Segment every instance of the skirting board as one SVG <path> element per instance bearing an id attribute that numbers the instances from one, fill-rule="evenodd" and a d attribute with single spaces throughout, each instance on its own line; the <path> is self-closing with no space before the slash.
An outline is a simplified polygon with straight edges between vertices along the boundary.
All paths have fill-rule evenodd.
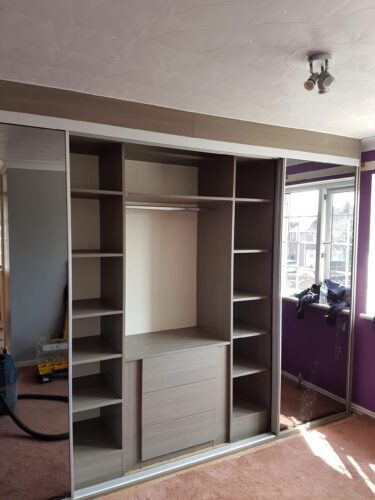
<path id="1" fill-rule="evenodd" d="M 332 393 L 322 388 L 303 379 L 302 380 L 303 384 L 307 387 L 313 389 L 317 392 L 321 393 L 321 394 L 331 398 L 342 404 L 346 405 L 346 401 L 345 398 L 343 398 Z M 296 382 L 300 381 L 299 380 L 298 377 L 287 372 L 283 370 L 282 371 L 282 375 Z"/>
<path id="2" fill-rule="evenodd" d="M 370 417 L 375 419 L 375 412 L 374 412 L 356 404 L 352 403 L 351 406 L 353 413 L 360 415 L 366 415 Z"/>

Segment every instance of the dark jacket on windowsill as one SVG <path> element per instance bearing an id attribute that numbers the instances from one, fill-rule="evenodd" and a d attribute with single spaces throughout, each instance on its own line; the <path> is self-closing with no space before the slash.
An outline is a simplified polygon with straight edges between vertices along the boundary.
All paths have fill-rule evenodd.
<path id="1" fill-rule="evenodd" d="M 327 302 L 330 307 L 328 311 L 325 315 L 326 320 L 329 325 L 334 326 L 336 323 L 338 315 L 344 308 L 350 306 L 350 289 L 330 279 L 326 279 L 325 282 L 328 290 L 327 297 Z M 304 309 L 307 304 L 315 303 L 319 303 L 320 295 L 320 284 L 313 284 L 311 287 L 304 290 L 295 296 L 298 298 L 297 309 L 297 319 L 304 319 Z"/>
<path id="2" fill-rule="evenodd" d="M 326 279 L 325 282 L 328 290 L 327 297 L 327 301 L 330 308 L 325 317 L 328 324 L 334 326 L 336 322 L 338 314 L 346 307 L 350 306 L 350 289 L 330 279 Z"/>
<path id="3" fill-rule="evenodd" d="M 300 293 L 295 296 L 298 298 L 297 309 L 297 319 L 304 319 L 304 309 L 307 304 L 315 303 L 319 303 L 320 291 L 320 284 L 313 284 L 311 287 L 304 290 Z"/>

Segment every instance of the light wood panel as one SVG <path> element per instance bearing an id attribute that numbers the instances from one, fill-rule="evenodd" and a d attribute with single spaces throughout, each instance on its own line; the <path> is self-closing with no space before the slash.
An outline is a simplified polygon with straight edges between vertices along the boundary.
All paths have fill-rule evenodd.
<path id="1" fill-rule="evenodd" d="M 210 348 L 165 355 L 143 360 L 142 381 L 142 392 L 144 393 L 203 380 L 214 378 L 216 374 L 216 367 L 218 360 L 218 348 Z"/>
<path id="2" fill-rule="evenodd" d="M 194 415 L 164 423 L 143 428 L 142 433 L 142 460 L 146 460 L 157 457 L 179 450 L 183 450 L 199 444 L 207 443 L 215 439 L 215 430 L 216 410 L 211 411 Z"/>
<path id="3" fill-rule="evenodd" d="M 142 427 L 146 427 L 182 418 L 186 416 L 192 415 L 216 409 L 216 379 L 210 379 L 189 384 L 185 384 L 175 387 L 150 392 L 142 395 Z"/>
<path id="4" fill-rule="evenodd" d="M 125 357 L 126 361 L 150 358 L 164 354 L 172 354 L 187 350 L 203 349 L 218 346 L 228 345 L 230 341 L 224 341 L 218 337 L 211 335 L 205 330 L 199 327 L 192 327 L 190 328 L 184 328 L 173 330 L 168 330 L 137 335 L 127 335 L 125 338 Z"/>
<path id="5" fill-rule="evenodd" d="M 284 148 L 293 150 L 328 154 L 360 159 L 360 140 L 333 135 L 225 118 L 175 110 L 166 108 L 58 89 L 2 80 L 0 80 L 0 109 L 5 110 L 71 119 L 157 132 L 161 132 L 184 136 L 271 147 Z"/>

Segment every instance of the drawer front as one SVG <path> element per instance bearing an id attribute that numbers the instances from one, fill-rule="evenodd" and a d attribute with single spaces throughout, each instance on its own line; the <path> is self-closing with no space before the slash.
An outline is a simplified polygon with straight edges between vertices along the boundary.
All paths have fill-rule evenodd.
<path id="1" fill-rule="evenodd" d="M 108 480 L 120 477 L 123 475 L 123 456 L 121 452 L 113 455 L 105 457 L 105 459 L 95 460 L 90 460 L 82 462 L 74 462 L 74 468 L 75 488 L 81 488 L 102 482 Z"/>
<path id="2" fill-rule="evenodd" d="M 143 394 L 142 397 L 142 427 L 145 427 L 157 424 L 216 409 L 217 404 L 216 379 L 212 379 L 155 391 Z"/>
<path id="3" fill-rule="evenodd" d="M 177 451 L 183 450 L 190 447 L 214 441 L 216 428 L 216 410 L 211 411 L 152 426 L 142 428 L 142 461 L 147 460 Z"/>
<path id="4" fill-rule="evenodd" d="M 142 363 L 142 392 L 145 393 L 209 379 L 216 378 L 216 374 L 218 359 L 218 347 L 205 349 L 188 351 L 180 353 L 159 356 L 152 358 L 144 359 Z"/>

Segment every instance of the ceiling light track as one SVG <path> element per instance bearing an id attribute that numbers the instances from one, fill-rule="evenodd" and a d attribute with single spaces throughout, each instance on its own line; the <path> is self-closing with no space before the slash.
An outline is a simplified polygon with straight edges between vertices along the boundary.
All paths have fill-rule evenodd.
<path id="1" fill-rule="evenodd" d="M 328 53 L 318 53 L 308 57 L 309 66 L 310 70 L 310 74 L 309 78 L 305 81 L 304 86 L 306 90 L 311 91 L 315 88 L 316 84 L 319 90 L 319 94 L 324 94 L 328 92 L 335 79 L 329 72 L 329 60 L 333 57 Z M 316 68 L 320 68 L 320 72 L 316 70 Z M 314 65 L 316 67 L 314 72 Z"/>

